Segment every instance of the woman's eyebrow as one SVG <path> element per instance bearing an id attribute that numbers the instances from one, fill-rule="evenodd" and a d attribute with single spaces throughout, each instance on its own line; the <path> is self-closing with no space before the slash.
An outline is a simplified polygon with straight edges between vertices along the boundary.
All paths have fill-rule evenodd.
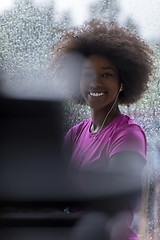
<path id="1" fill-rule="evenodd" d="M 114 68 L 112 67 L 107 66 L 109 67 L 106 66 L 101 67 L 102 70 L 108 70 L 106 69 L 114 70 Z M 82 68 L 85 70 L 92 69 L 94 67 L 90 66 L 86 66 Z"/>
<path id="2" fill-rule="evenodd" d="M 114 68 L 113 67 L 105 66 L 100 68 L 103 70 L 109 70 L 107 69 L 112 70 L 114 71 Z"/>

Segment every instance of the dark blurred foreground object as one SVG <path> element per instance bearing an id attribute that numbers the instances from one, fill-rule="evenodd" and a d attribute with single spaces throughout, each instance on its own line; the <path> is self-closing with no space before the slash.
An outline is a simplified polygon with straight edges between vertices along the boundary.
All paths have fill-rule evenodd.
<path id="1" fill-rule="evenodd" d="M 71 239 L 78 240 L 77 226 L 80 226 L 81 232 L 86 240 L 93 240 L 93 235 L 95 240 L 102 236 L 101 226 L 105 225 L 105 234 L 109 236 L 111 225 L 111 218 L 126 210 L 129 201 L 137 198 L 140 193 L 140 184 L 134 176 L 130 174 L 130 176 L 116 172 L 104 173 L 106 172 L 83 172 L 79 177 L 76 171 L 69 175 L 66 169 L 66 163 L 69 158 L 68 152 L 63 147 L 63 139 L 62 124 L 63 120 L 62 111 L 62 102 L 58 101 L 43 100 L 12 99 L 10 98 L 0 97 L 0 104 L 1 113 L 0 120 L 0 240 L 39 239 L 43 239 L 47 240 L 52 239 Z M 98 212 L 98 219 L 104 223 L 99 225 L 98 224 L 95 234 L 87 235 L 89 233 L 84 229 L 85 221 L 90 222 L 91 218 L 90 215 L 84 218 L 83 213 L 67 214 L 57 209 L 63 209 L 67 206 L 71 206 L 76 209 L 86 209 L 90 212 Z M 94 215 L 93 222 L 91 222 L 91 231 L 94 233 L 97 215 Z M 115 240 L 109 238 L 108 236 L 108 240 Z"/>
<path id="2" fill-rule="evenodd" d="M 8 202 L 9 201 L 34 201 L 34 199 L 41 199 L 46 198 L 47 193 L 51 192 L 54 176 L 53 170 L 59 166 L 63 169 L 63 160 L 62 143 L 63 139 L 62 132 L 62 115 L 61 102 L 55 101 L 27 100 L 0 98 L 0 105 L 1 112 L 0 123 L 0 155 L 1 159 L 0 166 L 0 201 Z"/>

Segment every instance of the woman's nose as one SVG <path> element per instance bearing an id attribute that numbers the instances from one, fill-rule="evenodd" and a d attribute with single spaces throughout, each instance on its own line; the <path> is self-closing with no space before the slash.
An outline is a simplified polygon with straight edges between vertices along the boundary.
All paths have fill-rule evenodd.
<path id="1" fill-rule="evenodd" d="M 98 77 L 99 76 L 94 75 L 94 77 L 92 77 L 92 79 L 90 83 L 91 88 L 92 87 L 96 87 L 101 85 L 101 83 Z"/>

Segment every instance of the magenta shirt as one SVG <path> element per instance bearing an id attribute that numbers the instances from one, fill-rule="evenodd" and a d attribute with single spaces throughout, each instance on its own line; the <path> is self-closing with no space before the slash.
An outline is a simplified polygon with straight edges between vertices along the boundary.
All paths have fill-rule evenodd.
<path id="1" fill-rule="evenodd" d="M 121 114 L 117 117 L 109 124 L 99 132 L 95 139 L 93 139 L 97 133 L 90 133 L 89 131 L 92 121 L 92 119 L 85 120 L 70 129 L 65 137 L 65 142 L 72 150 L 71 164 L 76 167 L 81 168 L 79 169 L 94 168 L 103 167 L 103 165 L 107 166 L 106 165 L 110 158 L 115 154 L 122 151 L 131 151 L 136 152 L 141 155 L 145 160 L 146 156 L 146 139 L 145 135 L 140 126 L 135 123 L 131 118 L 126 115 Z"/>
<path id="2" fill-rule="evenodd" d="M 72 150 L 72 155 L 70 164 L 81 169 L 90 169 L 94 168 L 96 169 L 101 168 L 106 165 L 111 157 L 115 154 L 119 152 L 126 151 L 132 151 L 137 153 L 141 155 L 146 160 L 146 138 L 144 133 L 140 126 L 135 123 L 131 118 L 126 115 L 121 114 L 117 117 L 109 124 L 98 133 L 94 140 L 96 133 L 90 133 L 89 131 L 92 121 L 92 119 L 85 120 L 70 129 L 65 137 L 65 144 L 69 146 Z M 132 240 L 138 240 L 138 238 L 134 231 L 129 227 L 128 228 L 127 239 Z M 133 220 L 133 212 L 132 209 L 128 217 L 128 226 L 130 226 Z"/>

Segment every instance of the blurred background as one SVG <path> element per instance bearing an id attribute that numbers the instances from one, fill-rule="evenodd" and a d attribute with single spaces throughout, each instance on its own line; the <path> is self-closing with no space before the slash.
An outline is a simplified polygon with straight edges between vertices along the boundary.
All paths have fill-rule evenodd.
<path id="1" fill-rule="evenodd" d="M 80 25 L 86 20 L 92 19 L 93 16 L 108 21 L 115 21 L 141 36 L 151 47 L 155 53 L 155 72 L 151 78 L 148 90 L 140 101 L 128 107 L 121 107 L 122 112 L 128 114 L 139 124 L 146 133 L 148 144 L 147 163 L 143 178 L 144 189 L 141 200 L 141 205 L 137 210 L 133 224 L 133 228 L 138 234 L 140 240 L 147 240 L 152 239 L 156 240 L 160 239 L 160 144 L 160 72 L 159 68 L 160 64 L 160 23 L 159 19 L 160 5 L 160 0 L 140 0 L 138 1 L 132 0 L 46 0 L 6 0 L 0 2 L 0 65 L 2 76 L 1 75 L 2 82 L 1 86 L 7 86 L 7 88 L 11 88 L 13 92 L 23 88 L 23 93 L 27 95 L 31 90 L 33 85 L 36 90 L 46 86 L 51 79 L 47 76 L 46 78 L 42 77 L 40 71 L 46 70 L 52 51 L 52 47 L 61 35 L 62 31 L 76 25 Z M 88 108 L 78 104 L 74 104 L 69 100 L 64 100 L 64 114 L 66 120 L 64 126 L 64 133 L 66 133 L 70 127 L 89 117 L 90 113 Z M 59 84 L 55 87 L 59 90 Z M 60 89 L 59 93 L 64 90 Z M 57 93 L 56 98 L 59 98 Z"/>

